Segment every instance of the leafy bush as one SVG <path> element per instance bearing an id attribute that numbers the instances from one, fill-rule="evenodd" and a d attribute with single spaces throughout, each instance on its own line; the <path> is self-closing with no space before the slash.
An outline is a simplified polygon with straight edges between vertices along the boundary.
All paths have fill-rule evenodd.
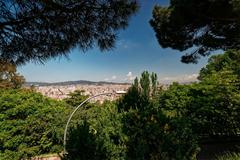
<path id="1" fill-rule="evenodd" d="M 186 113 L 187 106 L 189 106 L 190 101 L 191 103 L 191 98 L 189 95 L 189 91 L 191 87 L 191 85 L 181 85 L 177 83 L 174 82 L 168 89 L 161 92 L 159 96 L 159 104 L 162 111 L 168 116 L 174 117 L 179 116 L 184 117 L 184 116 Z"/>
<path id="2" fill-rule="evenodd" d="M 237 136 L 240 131 L 240 120 L 239 116 L 240 110 L 240 96 L 239 91 L 235 90 L 233 86 L 220 83 L 219 81 L 223 81 L 218 77 L 225 76 L 218 72 L 218 75 L 210 81 L 189 85 L 172 85 L 168 90 L 163 92 L 159 98 L 159 102 L 162 109 L 167 115 L 174 117 L 186 117 L 191 121 L 192 127 L 195 133 L 199 134 L 199 136 L 209 137 L 214 136 Z"/>
<path id="3" fill-rule="evenodd" d="M 123 116 L 123 129 L 124 133 L 128 136 L 128 140 L 126 143 L 127 149 L 126 153 L 127 155 L 127 159 L 133 160 L 138 159 L 150 160 L 159 159 L 177 159 L 181 160 L 188 159 L 195 159 L 198 151 L 197 138 L 192 132 L 190 122 L 184 118 L 180 117 L 169 117 L 162 112 L 158 103 L 156 103 L 154 98 L 155 94 L 150 94 L 151 90 L 151 85 L 150 81 L 149 76 L 145 71 L 140 79 L 140 84 L 139 86 L 137 79 L 129 90 L 126 95 L 119 100 L 118 105 L 119 110 Z"/>
<path id="4" fill-rule="evenodd" d="M 79 105 L 90 96 L 84 95 L 84 91 L 82 90 L 75 90 L 75 91 L 71 93 L 67 96 L 70 96 L 64 99 L 64 101 L 68 104 L 73 107 L 77 107 Z"/>
<path id="5" fill-rule="evenodd" d="M 143 111 L 133 110 L 125 113 L 124 122 L 124 132 L 128 137 L 129 141 L 127 143 L 127 159 L 133 160 L 137 159 L 141 160 L 155 160 L 159 159 L 170 160 L 174 159 L 185 160 L 189 160 L 196 159 L 196 156 L 199 150 L 197 141 L 197 137 L 193 134 L 188 121 L 182 118 L 171 118 L 167 117 L 159 111 L 151 107 Z"/>
<path id="6" fill-rule="evenodd" d="M 47 98 L 38 93 L 33 92 L 28 90 L 14 90 L 1 90 L 0 93 L 0 160 L 8 160 L 21 159 L 38 155 L 51 152 L 60 152 L 62 149 L 62 140 L 64 127 L 66 120 L 66 116 L 69 112 L 65 106 L 65 103 Z"/>
<path id="7" fill-rule="evenodd" d="M 224 70 L 232 71 L 234 75 L 237 75 L 240 79 L 240 51 L 238 50 L 229 50 L 223 54 L 215 55 L 211 57 L 210 58 L 206 67 L 202 68 L 199 75 L 198 79 L 202 80 L 203 79 L 206 77 L 210 76 L 215 73 L 218 72 L 220 72 Z"/>
<path id="8" fill-rule="evenodd" d="M 88 109 L 82 109 L 78 112 L 78 116 L 79 122 L 77 126 L 73 124 L 70 130 L 68 137 L 67 145 L 66 147 L 68 154 L 64 156 L 64 159 L 71 160 L 76 160 L 80 159 L 87 160 L 92 159 L 96 160 L 100 159 L 113 160 L 123 160 L 127 157 L 125 155 L 126 151 L 126 147 L 125 142 L 127 138 L 122 132 L 121 114 L 118 113 L 117 108 L 115 104 L 110 102 L 105 102 L 104 104 L 92 107 Z"/>
<path id="9" fill-rule="evenodd" d="M 207 81 L 202 81 L 201 83 L 193 85 L 190 91 L 190 97 L 192 97 L 191 103 L 188 105 L 186 114 L 185 115 L 192 119 L 194 130 L 199 133 L 211 136 L 237 136 L 240 132 L 240 119 L 239 115 L 240 111 L 240 94 L 239 90 L 235 87 L 236 81 L 230 78 L 231 75 L 225 72 L 219 72 L 211 76 Z"/>
<path id="10" fill-rule="evenodd" d="M 64 155 L 63 159 L 70 160 L 78 159 L 85 160 L 91 160 L 89 159 L 98 160 L 105 159 L 107 158 L 106 151 L 104 148 L 100 148 L 102 147 L 100 146 L 104 144 L 103 141 L 98 141 L 95 130 L 91 129 L 91 125 L 86 121 L 84 121 L 81 125 L 79 124 L 73 128 L 69 131 L 70 133 L 67 145 L 67 151 L 68 153 Z"/>
<path id="11" fill-rule="evenodd" d="M 238 136 L 240 132 L 240 116 L 239 118 L 240 110 L 240 76 L 239 71 L 240 57 L 238 52 L 230 51 L 222 55 L 214 56 L 211 58 L 209 63 L 206 67 L 201 70 L 200 75 L 201 82 L 187 85 L 180 85 L 176 83 L 170 86 L 168 90 L 162 92 L 159 98 L 159 102 L 161 107 L 164 112 L 171 116 L 175 116 L 186 117 L 191 121 L 194 132 L 206 138 L 213 136 Z"/>
<path id="12" fill-rule="evenodd" d="M 127 111 L 130 109 L 144 109 L 144 107 L 148 105 L 150 99 L 153 101 L 156 96 L 158 91 L 157 75 L 156 73 L 149 74 L 149 72 L 148 71 L 144 71 L 141 75 L 141 77 L 139 81 L 138 78 L 135 78 L 133 85 L 129 88 L 128 92 L 121 98 L 118 101 L 118 107 L 119 111 Z"/>

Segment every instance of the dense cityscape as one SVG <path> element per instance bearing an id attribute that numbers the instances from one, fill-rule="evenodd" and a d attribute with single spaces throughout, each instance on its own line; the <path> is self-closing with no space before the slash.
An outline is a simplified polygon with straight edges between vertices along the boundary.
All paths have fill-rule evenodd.
<path id="1" fill-rule="evenodd" d="M 84 91 L 84 95 L 88 95 L 91 96 L 96 95 L 102 93 L 113 93 L 116 91 L 127 91 L 130 86 L 130 84 L 102 84 L 98 85 L 94 84 L 86 85 L 88 84 L 80 84 L 76 85 L 63 85 L 65 86 L 57 85 L 43 86 L 39 86 L 35 87 L 36 90 L 46 96 L 56 99 L 63 99 L 69 96 L 68 95 L 68 94 L 76 90 L 82 90 Z M 95 101 L 103 102 L 105 100 L 109 100 L 111 101 L 116 99 L 119 95 L 115 94 L 110 94 L 112 95 L 102 96 L 101 96 L 94 98 L 94 102 Z"/>

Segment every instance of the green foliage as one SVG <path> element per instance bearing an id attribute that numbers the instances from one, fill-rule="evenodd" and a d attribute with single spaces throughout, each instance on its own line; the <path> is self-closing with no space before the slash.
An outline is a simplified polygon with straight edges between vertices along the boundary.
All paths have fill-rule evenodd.
<path id="1" fill-rule="evenodd" d="M 196 137 L 192 132 L 189 121 L 181 117 L 168 117 L 160 110 L 159 103 L 155 103 L 153 97 L 157 95 L 151 93 L 152 91 L 157 92 L 157 76 L 153 73 L 150 81 L 150 74 L 146 71 L 144 71 L 140 80 L 140 86 L 138 83 L 138 79 L 135 80 L 133 85 L 123 97 L 119 100 L 118 105 L 121 114 L 123 114 L 123 126 L 124 132 L 128 137 L 128 141 L 126 142 L 127 150 L 127 159 L 133 160 L 136 159 L 147 159 L 151 160 L 158 159 L 177 159 L 181 160 L 188 159 L 195 159 L 198 149 L 197 141 Z"/>
<path id="2" fill-rule="evenodd" d="M 177 83 L 173 83 L 167 90 L 162 91 L 160 95 L 159 96 L 159 100 L 160 108 L 164 109 L 162 111 L 167 115 L 173 117 L 177 116 L 181 116 L 185 115 L 186 109 L 189 104 L 191 100 L 191 98 L 189 95 L 189 93 L 190 85 L 181 85 Z"/>
<path id="3" fill-rule="evenodd" d="M 101 145 L 103 145 L 103 142 L 98 142 L 94 132 L 91 131 L 90 124 L 86 121 L 84 121 L 83 124 L 79 125 L 78 125 L 70 130 L 70 134 L 67 145 L 67 152 L 68 152 L 62 159 L 68 160 L 72 160 L 76 159 L 77 160 L 79 159 L 84 160 L 88 160 L 92 159 L 93 160 L 97 160 L 106 159 L 106 155 L 105 154 L 106 150 L 102 150 Z"/>
<path id="4" fill-rule="evenodd" d="M 125 114 L 124 119 L 124 131 L 128 137 L 129 141 L 127 143 L 127 159 L 132 160 L 138 159 L 141 160 L 159 160 L 157 159 L 171 160 L 175 159 L 180 160 L 192 160 L 196 159 L 196 155 L 199 150 L 197 142 L 197 137 L 193 134 L 188 121 L 182 118 L 170 118 L 165 115 L 154 106 L 147 106 L 143 111 L 135 110 L 131 110 Z"/>
<path id="5" fill-rule="evenodd" d="M 157 77 L 155 73 L 150 74 L 146 71 L 144 71 L 140 80 L 136 78 L 133 84 L 125 95 L 115 104 L 115 102 L 106 102 L 102 104 L 92 104 L 80 109 L 71 122 L 67 143 L 67 154 L 62 158 L 68 160 L 87 159 L 125 160 L 123 159 L 136 160 L 155 160 L 159 159 L 170 160 L 195 160 L 199 150 L 198 143 L 205 138 L 210 138 L 216 136 L 231 138 L 233 136 L 239 136 L 240 130 L 240 119 L 239 115 L 240 111 L 240 79 L 239 68 L 240 60 L 238 51 L 232 50 L 222 55 L 213 56 L 206 67 L 201 70 L 199 78 L 201 82 L 184 85 L 174 83 L 166 90 L 158 91 Z M 52 100 L 30 90 L 1 90 L 0 95 L 0 159 L 21 159 L 45 153 L 61 151 L 63 132 L 64 126 L 71 107 L 64 107 L 68 103 L 69 106 L 77 106 L 87 98 L 82 91 L 78 91 L 71 93 L 69 98 L 66 98 L 64 102 Z"/>
<path id="6" fill-rule="evenodd" d="M 106 102 L 102 105 L 93 107 L 86 109 L 81 109 L 78 116 L 79 122 L 77 126 L 73 124 L 68 136 L 69 138 L 67 142 L 67 150 L 68 154 L 63 157 L 67 160 L 82 159 L 104 159 L 108 160 L 141 159 L 148 159 L 152 160 L 157 159 L 169 159 L 190 160 L 195 159 L 197 152 L 198 152 L 197 137 L 193 134 L 188 121 L 183 118 L 170 118 L 163 114 L 154 104 L 149 101 L 145 101 L 145 99 L 132 99 L 132 104 L 136 104 L 136 108 L 128 107 L 129 109 L 122 112 L 118 112 L 119 107 L 112 103 Z M 137 89 L 137 79 L 129 92 L 132 92 L 132 89 Z M 138 97 L 142 93 L 136 91 Z M 127 96 L 123 97 L 129 100 Z"/>
<path id="7" fill-rule="evenodd" d="M 147 99 L 150 95 L 150 73 L 149 75 L 148 71 L 144 71 L 141 75 L 140 81 L 140 85 L 142 90 L 142 94 L 144 98 L 145 96 Z"/>
<path id="8" fill-rule="evenodd" d="M 157 74 L 156 73 L 152 73 L 151 76 L 152 92 L 152 95 L 150 96 L 154 97 L 156 94 L 158 85 Z"/>
<path id="9" fill-rule="evenodd" d="M 216 74 L 216 72 L 220 72 L 226 70 L 233 72 L 232 74 L 236 75 L 239 79 L 240 77 L 240 51 L 236 50 L 230 50 L 220 55 L 215 55 L 210 58 L 208 63 L 206 67 L 202 68 L 200 72 L 199 78 L 201 81 L 204 77 L 211 76 L 212 74 Z"/>
<path id="10" fill-rule="evenodd" d="M 240 131 L 240 120 L 239 116 L 240 110 L 240 76 L 239 71 L 240 57 L 238 51 L 229 51 L 222 55 L 213 56 L 207 66 L 201 70 L 200 75 L 201 82 L 195 85 L 190 96 L 194 97 L 194 101 L 192 103 L 191 109 L 188 113 L 197 119 L 201 119 L 202 123 L 206 126 L 205 130 L 214 135 L 227 135 L 231 136 L 234 135 L 238 135 Z M 189 113 L 195 110 L 194 115 Z"/>
<path id="11" fill-rule="evenodd" d="M 84 92 L 86 91 L 80 90 L 76 90 L 68 95 L 69 97 L 64 99 L 64 101 L 68 104 L 73 107 L 77 107 L 79 105 L 90 96 L 84 95 Z"/>
<path id="12" fill-rule="evenodd" d="M 132 108 L 133 109 L 143 109 L 149 102 L 149 100 L 155 98 L 155 97 L 157 94 L 158 85 L 157 80 L 157 75 L 156 73 L 152 73 L 151 76 L 148 71 L 144 71 L 141 75 L 139 82 L 137 77 L 136 79 L 135 79 L 133 84 L 129 89 L 128 91 L 123 97 L 119 99 L 118 104 L 119 110 L 123 110 L 126 111 Z"/>
<path id="13" fill-rule="evenodd" d="M 138 107 L 143 108 L 143 106 L 142 101 L 143 103 L 142 97 L 139 90 L 135 87 L 134 86 L 130 87 L 127 93 L 123 97 L 119 99 L 118 104 L 119 111 L 124 110 L 126 111 L 132 108 L 133 109 L 137 109 Z"/>
<path id="14" fill-rule="evenodd" d="M 72 0 L 68 1 L 60 0 L 25 1 L 7 0 L 0 0 L 0 58 L 18 64 L 22 64 L 30 61 L 43 62 L 50 58 L 60 56 L 66 56 L 73 47 L 77 47 L 84 51 L 96 45 L 102 50 L 110 49 L 114 46 L 116 38 L 116 32 L 121 29 L 125 29 L 128 24 L 129 17 L 138 11 L 138 3 L 134 0 L 115 0 L 111 1 L 93 0 L 84 1 L 82 0 Z"/>
<path id="15" fill-rule="evenodd" d="M 20 75 L 16 72 L 16 66 L 13 64 L 6 61 L 1 61 L 0 59 L 0 88 L 4 88 L 6 89 L 11 88 L 18 89 L 16 88 L 21 88 L 22 85 L 25 81 L 24 77 Z"/>
<path id="16" fill-rule="evenodd" d="M 195 125 L 196 129 L 198 128 L 199 133 L 208 133 L 211 135 L 224 135 L 233 136 L 239 134 L 240 130 L 240 119 L 239 115 L 240 111 L 240 93 L 238 87 L 240 83 L 240 79 L 235 75 L 231 72 L 227 71 L 223 71 L 211 75 L 211 77 L 205 78 L 201 83 L 194 85 L 190 93 L 193 99 L 188 109 L 187 115 L 195 121 L 200 122 L 200 126 Z M 202 127 L 201 129 L 198 127 Z"/>
<path id="17" fill-rule="evenodd" d="M 64 127 L 66 120 L 66 116 L 69 112 L 65 106 L 65 103 L 50 99 L 43 96 L 39 93 L 36 93 L 29 90 L 1 90 L 0 93 L 0 160 L 14 160 L 32 157 L 33 156 L 51 152 L 60 152 L 62 149 L 62 140 Z"/>
<path id="18" fill-rule="evenodd" d="M 150 23 L 154 30 L 159 43 L 163 48 L 170 47 L 177 50 L 182 51 L 186 50 L 193 47 L 197 49 L 190 53 L 183 56 L 181 61 L 187 63 L 192 62 L 196 63 L 198 58 L 209 55 L 211 51 L 220 49 L 224 50 L 233 49 L 239 49 L 239 45 L 240 25 L 239 21 L 240 15 L 240 5 L 239 0 L 206 0 L 202 1 L 194 0 L 170 0 L 170 5 L 166 7 L 156 5 L 153 10 L 152 15 L 153 16 Z"/>
<path id="19" fill-rule="evenodd" d="M 239 115 L 240 111 L 240 96 L 239 92 L 235 87 L 230 85 L 231 81 L 230 82 L 226 79 L 220 79 L 228 75 L 225 73 L 218 74 L 214 75 L 209 79 L 205 81 L 198 84 L 186 85 L 172 85 L 168 90 L 163 92 L 160 97 L 160 105 L 164 112 L 170 116 L 175 117 L 186 117 L 190 120 L 192 124 L 192 128 L 199 136 L 203 136 L 207 137 L 216 135 L 221 136 L 235 136 L 239 134 L 240 128 L 239 129 L 240 123 Z"/>
<path id="20" fill-rule="evenodd" d="M 239 116 L 240 110 L 240 90 L 239 65 L 240 61 L 238 51 L 229 51 L 222 55 L 213 56 L 210 60 L 208 65 L 200 71 L 200 78 L 201 82 L 189 85 L 183 85 L 175 84 L 171 85 L 169 89 L 165 91 L 160 95 L 159 100 L 160 105 L 164 112 L 165 112 L 172 116 L 177 116 L 186 117 L 190 119 L 192 124 L 192 128 L 199 136 L 208 138 L 212 136 L 238 136 L 240 132 L 240 120 Z"/>
<path id="21" fill-rule="evenodd" d="M 111 160 L 125 160 L 126 146 L 125 142 L 127 138 L 122 131 L 121 114 L 119 114 L 117 110 L 117 106 L 112 103 L 106 102 L 100 106 L 92 107 L 86 110 L 82 109 L 78 117 L 79 121 L 79 125 L 73 125 L 68 136 L 69 138 L 67 142 L 67 150 L 68 154 L 63 158 L 69 160 L 75 160 L 80 159 L 87 160 L 91 159 L 98 160 L 102 159 Z"/>
<path id="22" fill-rule="evenodd" d="M 239 160 L 240 158 L 240 153 L 227 153 L 227 154 L 217 157 L 216 160 Z"/>

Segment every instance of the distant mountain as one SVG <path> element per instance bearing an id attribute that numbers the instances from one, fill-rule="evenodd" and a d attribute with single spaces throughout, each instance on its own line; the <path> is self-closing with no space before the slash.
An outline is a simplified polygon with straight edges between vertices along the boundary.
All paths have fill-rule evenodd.
<path id="1" fill-rule="evenodd" d="M 59 86 L 74 85 L 97 85 L 112 84 L 117 84 L 115 85 L 119 84 L 128 85 L 131 83 L 125 83 L 109 82 L 102 81 L 96 82 L 84 80 L 79 80 L 77 81 L 73 81 L 57 82 L 52 83 L 46 82 L 27 82 L 26 81 L 25 86 L 32 86 L 30 85 L 39 86 Z"/>

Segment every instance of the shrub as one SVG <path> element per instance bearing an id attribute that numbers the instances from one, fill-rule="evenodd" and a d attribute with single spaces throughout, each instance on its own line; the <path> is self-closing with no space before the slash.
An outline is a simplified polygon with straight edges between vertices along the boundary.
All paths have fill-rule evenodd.
<path id="1" fill-rule="evenodd" d="M 163 92 L 159 98 L 159 102 L 161 107 L 161 110 L 169 116 L 176 117 L 184 117 L 188 118 L 191 123 L 193 131 L 201 137 L 208 138 L 212 136 L 238 136 L 240 129 L 240 121 L 239 117 L 240 109 L 240 104 L 239 91 L 235 90 L 235 86 L 224 84 L 222 83 L 229 83 L 226 79 L 221 81 L 220 77 L 225 77 L 219 73 L 216 77 L 212 77 L 212 80 L 207 81 L 189 85 L 179 85 L 173 84 L 168 90 Z"/>
<path id="2" fill-rule="evenodd" d="M 239 117 L 240 109 L 240 69 L 239 71 L 240 63 L 240 56 L 239 51 L 232 50 L 220 55 L 216 55 L 211 57 L 207 66 L 201 69 L 199 77 L 200 82 L 192 84 L 186 85 L 174 84 L 170 86 L 168 90 L 162 92 L 159 98 L 159 103 L 161 107 L 164 112 L 171 116 L 175 116 L 186 117 L 191 120 L 192 126 L 193 131 L 201 137 L 207 138 L 216 137 L 222 137 L 222 136 L 230 138 L 234 137 L 239 136 L 240 130 L 240 115 Z"/>
<path id="3" fill-rule="evenodd" d="M 182 117 L 168 117 L 165 113 L 161 111 L 159 104 L 155 102 L 154 96 L 156 96 L 156 88 L 154 94 L 150 94 L 151 85 L 148 72 L 144 72 L 140 80 L 140 86 L 136 79 L 135 82 L 126 94 L 126 95 L 121 98 L 118 103 L 118 107 L 120 112 L 123 116 L 122 120 L 123 126 L 123 132 L 128 136 L 128 140 L 126 143 L 127 149 L 126 153 L 127 155 L 127 159 L 132 160 L 138 159 L 139 160 L 149 160 L 162 159 L 166 160 L 171 159 L 187 160 L 196 159 L 196 155 L 198 151 L 197 137 L 193 133 L 191 129 L 191 123 L 186 119 Z"/>
<path id="4" fill-rule="evenodd" d="M 171 118 L 166 116 L 160 111 L 159 111 L 152 106 L 143 111 L 133 110 L 125 113 L 124 120 L 124 133 L 128 136 L 127 149 L 127 159 L 134 160 L 134 159 L 145 160 L 156 160 L 160 159 L 169 160 L 175 159 L 184 160 L 189 160 L 196 159 L 196 155 L 199 150 L 197 141 L 197 137 L 193 134 L 188 121 L 182 118 Z"/>
<path id="5" fill-rule="evenodd" d="M 9 160 L 28 158 L 33 156 L 51 152 L 60 152 L 62 149 L 62 140 L 64 127 L 66 120 L 66 116 L 69 112 L 65 106 L 65 103 L 47 98 L 38 93 L 33 92 L 28 90 L 1 90 L 0 93 L 0 159 Z"/>
<path id="6" fill-rule="evenodd" d="M 135 78 L 133 85 L 129 88 L 128 92 L 121 98 L 118 101 L 118 110 L 121 111 L 127 111 L 130 109 L 137 109 L 142 110 L 148 104 L 151 99 L 151 101 L 155 100 L 157 93 L 158 95 L 158 91 L 157 74 L 155 73 L 149 74 L 149 72 L 148 71 L 144 71 L 141 75 L 141 77 L 139 81 L 138 78 Z"/>
<path id="7" fill-rule="evenodd" d="M 104 145 L 103 141 L 98 141 L 95 131 L 96 130 L 91 129 L 91 125 L 86 121 L 84 121 L 81 125 L 79 124 L 76 126 L 70 129 L 69 134 L 70 132 L 68 142 L 66 147 L 68 153 L 64 155 L 63 159 L 70 160 L 77 160 L 79 159 L 84 160 L 88 160 L 92 159 L 95 160 L 99 160 L 106 159 L 106 150 L 103 149 L 105 148 L 101 148 L 101 145 Z"/>
<path id="8" fill-rule="evenodd" d="M 72 125 L 72 126 L 68 135 L 67 145 L 66 147 L 68 154 L 64 155 L 64 159 L 71 160 L 76 160 L 80 159 L 87 160 L 91 159 L 98 160 L 104 159 L 107 160 L 125 160 L 126 147 L 125 142 L 127 137 L 122 133 L 121 113 L 120 115 L 117 110 L 117 106 L 113 103 L 109 102 L 106 102 L 101 105 L 95 106 L 84 110 L 84 109 L 78 112 L 78 125 Z"/>
<path id="9" fill-rule="evenodd" d="M 75 90 L 75 91 L 71 93 L 67 96 L 70 96 L 64 99 L 64 101 L 68 104 L 73 107 L 77 107 L 79 105 L 90 96 L 84 95 L 84 92 L 86 91 L 82 90 Z"/>

